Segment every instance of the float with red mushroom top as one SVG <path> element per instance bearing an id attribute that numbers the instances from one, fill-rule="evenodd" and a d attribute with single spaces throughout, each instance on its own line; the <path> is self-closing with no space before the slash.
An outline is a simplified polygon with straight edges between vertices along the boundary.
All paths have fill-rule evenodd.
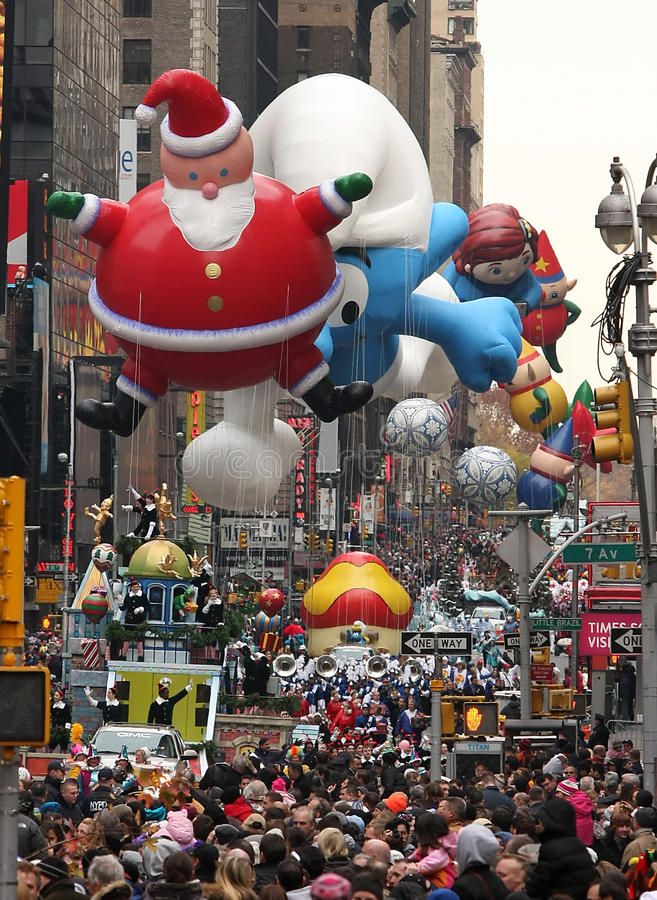
<path id="1" fill-rule="evenodd" d="M 349 552 L 336 557 L 304 595 L 301 612 L 307 626 L 307 648 L 310 656 L 319 656 L 330 651 L 335 645 L 348 643 L 350 634 L 366 635 L 372 647 L 385 649 L 394 655 L 400 652 L 400 633 L 409 623 L 412 616 L 412 601 L 405 589 L 395 580 L 381 560 L 372 554 L 361 552 Z"/>

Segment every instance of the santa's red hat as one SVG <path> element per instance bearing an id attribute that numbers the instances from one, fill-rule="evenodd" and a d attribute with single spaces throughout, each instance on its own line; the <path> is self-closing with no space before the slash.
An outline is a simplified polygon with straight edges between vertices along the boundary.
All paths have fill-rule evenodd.
<path id="1" fill-rule="evenodd" d="M 156 118 L 156 108 L 160 103 L 167 102 L 170 110 L 160 125 L 162 142 L 169 151 L 179 156 L 197 158 L 217 152 L 229 146 L 239 135 L 243 122 L 241 113 L 235 104 L 222 96 L 211 82 L 199 74 L 186 69 L 175 69 L 162 74 L 151 86 L 135 113 L 136 120 L 143 124 L 152 124 Z"/>

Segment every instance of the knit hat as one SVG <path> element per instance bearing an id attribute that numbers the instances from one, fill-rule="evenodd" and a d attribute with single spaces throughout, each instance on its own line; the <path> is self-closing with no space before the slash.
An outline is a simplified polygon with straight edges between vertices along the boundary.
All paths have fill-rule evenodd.
<path id="1" fill-rule="evenodd" d="M 228 147 L 239 135 L 242 125 L 242 116 L 236 105 L 222 96 L 211 82 L 199 74 L 185 69 L 176 69 L 164 73 L 154 81 L 135 113 L 135 118 L 142 124 L 152 124 L 156 118 L 156 106 L 167 101 L 169 110 L 160 127 L 162 141 L 167 149 L 175 155 L 196 158 L 215 153 Z"/>
<path id="2" fill-rule="evenodd" d="M 320 876 L 312 882 L 310 889 L 310 895 L 313 900 L 348 900 L 351 895 L 351 885 L 348 880 L 338 875 L 331 873 L 327 873 Z"/>
<path id="3" fill-rule="evenodd" d="M 427 897 L 427 900 L 459 900 L 458 895 L 453 891 L 449 889 L 441 888 L 432 891 Z"/>
<path id="4" fill-rule="evenodd" d="M 18 773 L 19 780 L 25 782 L 33 780 L 30 773 L 25 767 L 21 766 L 20 765 Z"/>
<path id="5" fill-rule="evenodd" d="M 389 810 L 396 814 L 403 812 L 408 807 L 408 798 L 406 794 L 402 792 L 394 792 L 387 798 L 383 802 Z"/>
<path id="6" fill-rule="evenodd" d="M 154 881 L 162 877 L 164 873 L 164 862 L 168 856 L 181 850 L 180 845 L 165 834 L 160 833 L 149 840 L 145 842 L 142 848 L 144 868 L 147 875 L 150 880 Z"/>
<path id="7" fill-rule="evenodd" d="M 51 879 L 59 879 L 68 877 L 68 865 L 64 860 L 58 857 L 52 856 L 41 860 L 36 861 L 35 864 L 38 868 L 40 873 Z"/>
<path id="8" fill-rule="evenodd" d="M 556 791 L 563 794 L 567 797 L 573 796 L 579 789 L 579 786 L 577 782 L 571 779 L 565 779 L 558 784 Z"/>
<path id="9" fill-rule="evenodd" d="M 194 843 L 194 835 L 192 822 L 188 817 L 186 811 L 182 810 L 178 811 L 172 810 L 167 814 L 167 821 L 162 830 L 166 834 L 179 844 L 182 849 Z"/>

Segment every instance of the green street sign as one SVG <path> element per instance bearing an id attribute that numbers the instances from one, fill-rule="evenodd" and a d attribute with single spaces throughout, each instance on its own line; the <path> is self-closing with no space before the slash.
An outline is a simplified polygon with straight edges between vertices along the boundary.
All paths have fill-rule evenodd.
<path id="1" fill-rule="evenodd" d="M 591 543 L 575 543 L 563 549 L 563 562 L 568 563 L 586 563 L 611 564 L 623 562 L 633 562 L 637 560 L 636 549 L 636 543 L 597 544 Z"/>
<path id="2" fill-rule="evenodd" d="M 532 629 L 546 629 L 562 631 L 575 630 L 580 630 L 582 627 L 582 620 L 579 618 L 538 618 L 532 617 L 530 621 Z"/>

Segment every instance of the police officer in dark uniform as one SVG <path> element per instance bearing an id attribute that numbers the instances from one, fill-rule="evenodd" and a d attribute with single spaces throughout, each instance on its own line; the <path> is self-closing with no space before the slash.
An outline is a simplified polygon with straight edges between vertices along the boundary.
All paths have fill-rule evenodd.
<path id="1" fill-rule="evenodd" d="M 193 682 L 189 682 L 184 689 L 171 697 L 169 695 L 169 690 L 171 683 L 170 678 L 164 677 L 158 682 L 158 696 L 150 705 L 147 721 L 148 724 L 163 725 L 171 725 L 174 706 L 181 700 L 192 690 Z"/>

